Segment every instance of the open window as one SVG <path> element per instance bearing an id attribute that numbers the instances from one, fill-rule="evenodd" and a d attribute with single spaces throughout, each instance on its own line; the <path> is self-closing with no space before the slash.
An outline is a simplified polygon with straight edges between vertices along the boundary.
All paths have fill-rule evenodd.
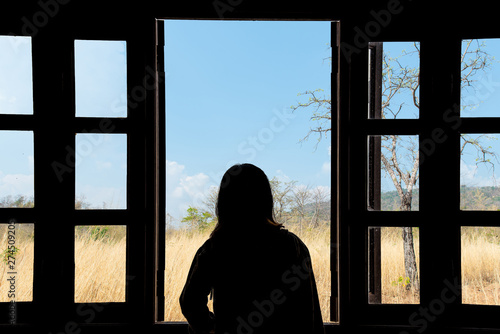
<path id="1" fill-rule="evenodd" d="M 413 1 L 308 3 L 290 1 L 285 4 L 240 1 L 176 2 L 150 2 L 132 7 L 117 3 L 98 7 L 83 1 L 13 1 L 0 19 L 0 264 L 4 272 L 0 286 L 0 324 L 5 332 L 60 332 L 127 330 L 134 329 L 185 333 L 186 323 L 166 321 L 166 264 L 174 258 L 168 242 L 167 180 L 166 170 L 186 164 L 167 162 L 175 119 L 165 87 L 174 71 L 165 70 L 164 58 L 169 57 L 162 20 L 214 19 L 223 24 L 238 20 L 259 25 L 261 20 L 297 20 L 331 22 L 331 104 L 332 108 L 331 147 L 330 312 L 329 320 L 339 320 L 338 325 L 326 325 L 327 332 L 364 330 L 406 332 L 498 330 L 498 217 L 497 154 L 500 123 L 498 108 L 498 34 L 496 12 L 484 5 L 451 8 L 442 4 Z M 405 241 L 411 234 L 416 269 L 414 278 L 404 273 Z M 246 135 L 269 141 L 271 131 L 257 132 Z M 236 78 L 248 68 L 236 67 L 228 71 Z M 305 53 L 308 49 L 294 46 L 284 53 Z M 397 271 L 389 271 L 387 258 L 399 263 Z M 186 104 L 213 97 L 201 95 L 185 100 Z M 241 149 L 254 149 L 257 154 L 267 154 L 250 144 Z M 206 88 L 217 78 L 204 78 Z M 201 57 L 209 60 L 206 43 Z M 265 118 L 260 128 L 272 128 Z M 221 105 L 232 98 L 220 95 Z M 256 80 L 263 89 L 268 82 Z M 217 63 L 223 73 L 228 68 Z M 195 55 L 187 53 L 185 62 Z"/>
<path id="2" fill-rule="evenodd" d="M 166 78 L 160 87 L 160 165 L 165 168 L 165 188 L 161 190 L 160 203 L 164 204 L 165 224 L 158 233 L 159 267 L 165 269 L 158 279 L 158 319 L 167 322 L 185 322 L 178 300 L 195 252 L 209 236 L 216 223 L 215 207 L 218 186 L 224 172 L 235 163 L 254 163 L 265 171 L 271 183 L 275 202 L 275 218 L 300 237 L 310 249 L 325 324 L 338 321 L 338 298 L 336 272 L 336 230 L 331 211 L 335 197 L 331 196 L 332 138 L 336 130 L 332 128 L 331 115 L 335 113 L 335 86 L 332 80 L 336 58 L 330 45 L 337 25 L 329 21 L 235 21 L 166 20 L 158 22 L 158 55 L 159 73 Z M 300 52 L 288 52 L 298 44 L 302 47 Z"/>
<path id="3" fill-rule="evenodd" d="M 144 74 L 137 71 L 130 75 L 130 64 L 136 64 L 136 51 L 128 52 L 128 40 L 126 34 L 118 38 L 88 36 L 88 31 L 73 31 L 57 42 L 46 36 L 0 36 L 0 67 L 2 74 L 0 81 L 0 236 L 1 272 L 0 323 L 13 325 L 35 323 L 49 314 L 59 314 L 51 322 L 53 332 L 66 330 L 59 318 L 73 319 L 76 329 L 89 323 L 119 322 L 123 314 L 134 313 L 131 300 L 137 300 L 130 288 L 138 275 L 136 262 L 131 260 L 130 253 L 135 258 L 143 251 L 137 239 L 128 237 L 141 229 L 135 217 L 144 217 L 144 181 L 130 175 L 146 175 L 141 163 L 146 161 L 144 148 L 136 143 L 145 140 L 144 119 L 141 109 L 144 99 L 134 87 L 144 88 Z"/>
<path id="4" fill-rule="evenodd" d="M 364 115 L 350 113 L 353 125 L 348 129 L 350 143 L 349 152 L 363 151 L 364 155 L 351 155 L 349 175 L 365 174 L 365 187 L 352 183 L 347 186 L 351 194 L 349 207 L 343 221 L 350 227 L 351 256 L 364 260 L 365 268 L 350 268 L 351 276 L 363 275 L 366 289 L 362 294 L 351 290 L 355 306 L 364 308 L 373 315 L 366 323 L 381 324 L 392 322 L 385 314 L 392 311 L 409 320 L 399 325 L 423 329 L 455 317 L 461 318 L 459 323 L 476 326 L 496 312 L 498 296 L 495 260 L 498 256 L 498 225 L 488 223 L 494 221 L 497 209 L 495 167 L 498 163 L 495 124 L 497 124 L 495 77 L 496 65 L 492 60 L 498 51 L 496 39 L 473 40 L 461 39 L 449 43 L 441 59 L 449 63 L 443 68 L 438 66 L 430 50 L 438 45 L 425 42 L 373 41 L 363 54 L 351 57 L 351 68 L 356 67 L 357 79 L 367 78 L 366 98 L 351 105 L 351 110 L 361 110 L 364 102 L 368 112 Z M 439 81 L 444 87 L 447 75 L 454 78 L 446 93 L 428 87 Z M 419 309 L 429 308 L 430 318 L 422 318 Z M 425 103 L 441 99 L 441 105 Z M 357 249 L 363 243 L 364 254 Z M 451 315 L 442 317 L 444 310 Z M 354 167 L 359 163 L 365 168 Z M 362 202 L 364 214 L 360 214 Z"/>

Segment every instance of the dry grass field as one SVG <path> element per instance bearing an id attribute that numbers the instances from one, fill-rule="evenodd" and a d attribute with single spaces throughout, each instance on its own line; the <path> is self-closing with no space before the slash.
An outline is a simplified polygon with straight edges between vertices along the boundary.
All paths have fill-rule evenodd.
<path id="1" fill-rule="evenodd" d="M 126 243 L 124 226 L 109 226 L 104 237 L 99 237 L 99 230 L 92 231 L 87 227 L 78 228 L 75 237 L 75 282 L 75 302 L 116 302 L 125 301 L 126 263 Z M 34 239 L 32 234 L 24 232 L 22 225 L 16 225 L 17 238 L 16 247 L 20 249 L 16 256 L 16 275 L 15 289 L 16 301 L 31 301 L 33 297 L 32 293 L 34 249 Z M 4 251 L 7 247 L 7 225 L 0 225 L 0 251 L 2 255 L 2 262 L 0 262 L 0 302 L 9 301 L 8 294 L 10 287 L 6 280 L 10 277 L 8 267 L 4 260 Z"/>
<path id="2" fill-rule="evenodd" d="M 411 290 L 407 290 L 405 286 L 405 273 L 404 264 L 403 241 L 401 234 L 401 228 L 397 227 L 381 227 L 381 271 L 382 303 L 387 304 L 419 304 L 419 294 Z M 414 247 L 417 265 L 419 268 L 419 244 L 418 229 L 413 228 L 414 242 Z"/>
<path id="3" fill-rule="evenodd" d="M 462 227 L 461 233 L 462 237 L 461 244 L 462 251 L 461 253 L 463 266 L 462 267 L 462 287 L 463 303 L 475 304 L 500 305 L 500 227 Z"/>
<path id="4" fill-rule="evenodd" d="M 87 231 L 77 231 L 75 241 L 76 252 L 75 267 L 76 273 L 75 302 L 94 302 L 125 301 L 125 238 L 124 228 L 116 231 L 110 228 L 105 237 L 100 238 Z M 487 304 L 500 305 L 500 228 L 475 228 L 463 227 L 462 232 L 462 262 L 463 302 L 473 304 Z M 168 231 L 166 239 L 165 319 L 169 321 L 184 321 L 178 303 L 178 299 L 186 279 L 187 273 L 195 252 L 207 238 L 209 234 L 189 233 L 182 231 Z M 419 303 L 418 294 L 407 292 L 400 278 L 404 277 L 404 264 L 400 228 L 382 228 L 382 303 Z M 329 230 L 295 231 L 307 245 L 311 253 L 324 319 L 328 319 L 330 287 L 329 250 Z M 28 233 L 20 233 L 16 245 L 19 249 L 16 258 L 16 301 L 32 301 L 33 261 L 34 237 Z M 4 251 L 7 247 L 6 224 L 0 226 L 0 250 L 2 257 L 0 264 L 0 302 L 8 301 L 9 284 L 7 282 L 9 269 L 4 261 Z M 415 230 L 415 248 L 418 255 L 418 230 Z"/>
<path id="5" fill-rule="evenodd" d="M 204 234 L 194 233 L 186 233 L 175 231 L 171 231 L 166 238 L 166 254 L 165 289 L 166 293 L 165 300 L 165 320 L 172 321 L 185 321 L 180 309 L 178 301 L 192 261 L 197 249 L 203 244 L 208 237 L 209 233 Z M 330 277 L 329 256 L 330 248 L 329 244 L 330 238 L 329 231 L 326 229 L 321 231 L 303 231 L 302 233 L 295 231 L 301 238 L 308 247 L 312 258 L 313 269 L 315 276 L 324 319 L 329 319 Z M 211 309 L 211 300 L 208 305 Z"/>
<path id="6" fill-rule="evenodd" d="M 99 237 L 99 231 L 84 229 L 75 234 L 75 302 L 83 303 L 86 302 L 125 302 L 126 270 L 126 249 L 125 226 L 109 226 L 109 230 L 106 231 L 105 237 Z"/>
<path id="7" fill-rule="evenodd" d="M 19 225 L 15 225 L 15 229 L 17 233 L 14 246 L 19 249 L 16 255 L 15 263 L 9 262 L 13 259 L 7 258 L 8 242 L 8 225 L 3 223 L 0 227 L 0 252 L 1 256 L 0 267 L 0 302 L 9 301 L 9 295 L 14 291 L 15 296 L 17 301 L 32 301 L 33 263 L 34 244 L 32 235 L 25 233 L 24 228 Z M 13 269 L 16 274 L 15 289 L 11 291 L 11 284 L 7 281 L 12 275 L 8 273 L 12 271 L 9 265 L 14 265 Z"/>

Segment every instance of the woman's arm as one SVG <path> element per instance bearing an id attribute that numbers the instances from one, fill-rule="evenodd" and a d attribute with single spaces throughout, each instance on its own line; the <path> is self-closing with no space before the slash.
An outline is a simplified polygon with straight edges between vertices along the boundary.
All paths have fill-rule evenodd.
<path id="1" fill-rule="evenodd" d="M 215 323 L 215 319 L 213 313 L 209 311 L 207 304 L 208 299 L 207 297 L 212 287 L 210 255 L 206 252 L 206 242 L 197 252 L 194 258 L 184 287 L 179 300 L 183 315 L 185 316 L 189 324 L 191 333 L 200 334 L 210 333 L 214 329 Z"/>

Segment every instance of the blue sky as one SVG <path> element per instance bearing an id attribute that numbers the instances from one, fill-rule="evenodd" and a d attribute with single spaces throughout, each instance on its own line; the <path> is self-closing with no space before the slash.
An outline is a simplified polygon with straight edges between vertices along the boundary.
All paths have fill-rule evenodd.
<path id="1" fill-rule="evenodd" d="M 126 117 L 126 43 L 122 41 L 85 41 L 75 40 L 76 116 L 83 117 L 103 116 L 108 117 Z M 92 208 L 100 208 L 104 207 L 118 209 L 126 207 L 126 135 L 112 134 L 79 134 L 75 137 L 76 179 L 76 198 L 85 200 Z M 21 37 L 0 37 L 0 114 L 33 114 L 32 89 L 31 50 L 31 38 Z M 34 196 L 34 184 L 33 133 L 29 131 L 0 131 L 0 198 L 10 195 L 15 196 L 19 194 Z"/>
<path id="2" fill-rule="evenodd" d="M 270 178 L 277 177 L 284 181 L 295 180 L 300 185 L 330 189 L 330 138 L 317 143 L 315 136 L 303 143 L 299 142 L 309 131 L 311 110 L 302 110 L 291 113 L 290 106 L 306 101 L 307 97 L 297 95 L 303 91 L 323 88 L 325 95 L 330 96 L 330 22 L 166 21 L 165 30 L 167 125 L 167 211 L 179 220 L 189 205 L 200 205 L 207 191 L 218 184 L 224 171 L 234 163 L 251 162 L 262 168 Z M 102 116 L 113 117 L 126 117 L 126 43 L 117 41 L 75 41 L 76 62 L 77 112 L 80 117 Z M 93 207 L 123 208 L 126 200 L 126 138 L 122 135 L 81 135 L 77 139 L 77 197 L 84 196 Z M 0 114 L 31 114 L 33 109 L 32 96 L 31 46 L 29 37 L 0 37 Z M 0 130 L 0 196 L 23 194 L 33 196 L 33 135 L 30 131 L 18 132 Z M 498 103 L 500 99 L 500 65 L 494 61 L 491 69 L 477 78 L 476 89 L 462 92 L 465 100 L 479 102 L 478 107 L 467 116 L 499 116 Z M 499 177 L 490 169 L 475 166 L 475 152 L 467 151 L 461 164 L 463 185 L 492 185 Z M 500 58 L 500 41 L 486 40 L 485 50 Z M 385 48 L 393 57 L 409 46 L 386 43 Z M 500 152 L 499 140 L 490 140 L 493 150 Z"/>
<path id="3" fill-rule="evenodd" d="M 165 36 L 167 125 L 167 211 L 176 218 L 180 218 L 189 205 L 200 205 L 207 191 L 212 187 L 218 185 L 223 173 L 234 163 L 252 163 L 263 169 L 269 178 L 278 177 L 284 180 L 295 180 L 300 184 L 313 187 L 330 187 L 330 171 L 329 138 L 318 143 L 316 136 L 303 143 L 298 142 L 309 132 L 311 110 L 300 110 L 292 113 L 291 106 L 308 99 L 297 94 L 307 90 L 324 89 L 326 96 L 330 96 L 330 22 L 275 22 L 165 21 Z"/>
<path id="4" fill-rule="evenodd" d="M 500 117 L 500 111 L 499 106 L 500 98 L 500 39 L 485 39 L 471 45 L 472 51 L 480 44 L 485 43 L 481 48 L 493 57 L 490 63 L 490 67 L 483 71 L 478 72 L 474 79 L 473 87 L 463 87 L 461 93 L 462 105 L 474 105 L 474 108 L 464 108 L 461 112 L 461 117 Z M 460 184 L 471 186 L 485 186 L 496 185 L 500 177 L 498 165 L 500 161 L 491 160 L 496 163 L 497 168 L 493 169 L 491 165 L 485 164 L 476 164 L 477 150 L 469 145 L 464 152 L 460 165 L 461 173 Z M 403 93 L 393 99 L 394 105 L 405 104 L 398 118 L 418 118 L 418 109 L 413 107 L 411 96 Z M 413 42 L 391 42 L 384 44 L 384 52 L 391 57 L 398 57 L 404 52 L 414 51 Z M 485 147 L 491 146 L 491 150 L 500 156 L 500 134 L 492 134 L 481 138 L 481 144 Z M 419 65 L 416 55 L 400 57 L 401 66 L 415 67 Z M 394 191 L 395 187 L 389 177 L 383 171 L 382 191 Z M 469 138 L 476 138 L 482 134 L 468 134 Z M 401 157 L 408 152 L 400 150 Z M 467 42 L 463 42 L 464 51 Z M 412 140 L 417 140 L 417 136 L 413 136 Z M 412 165 L 407 163 L 408 167 Z"/>
<path id="5" fill-rule="evenodd" d="M 127 83 L 126 41 L 97 41 L 75 40 L 75 111 L 77 117 L 127 117 Z M 75 139 L 76 169 L 75 178 L 77 199 L 87 202 L 91 207 L 100 208 L 122 209 L 126 208 L 127 146 L 127 136 L 123 134 L 97 134 L 78 134 Z"/>
<path id="6" fill-rule="evenodd" d="M 76 106 L 76 116 L 87 117 L 127 117 L 127 112 L 126 108 L 127 84 L 126 41 L 99 41 L 75 40 L 75 76 Z"/>

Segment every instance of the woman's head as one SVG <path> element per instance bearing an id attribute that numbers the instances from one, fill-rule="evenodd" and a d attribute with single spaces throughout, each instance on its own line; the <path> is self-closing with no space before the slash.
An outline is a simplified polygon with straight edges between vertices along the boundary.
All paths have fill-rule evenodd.
<path id="1" fill-rule="evenodd" d="M 237 164 L 228 169 L 221 180 L 216 208 L 216 212 L 218 220 L 214 233 L 223 229 L 243 229 L 247 228 L 251 229 L 256 226 L 263 226 L 268 225 L 278 227 L 282 226 L 276 223 L 273 218 L 273 200 L 271 188 L 268 178 L 261 169 L 251 164 Z"/>

